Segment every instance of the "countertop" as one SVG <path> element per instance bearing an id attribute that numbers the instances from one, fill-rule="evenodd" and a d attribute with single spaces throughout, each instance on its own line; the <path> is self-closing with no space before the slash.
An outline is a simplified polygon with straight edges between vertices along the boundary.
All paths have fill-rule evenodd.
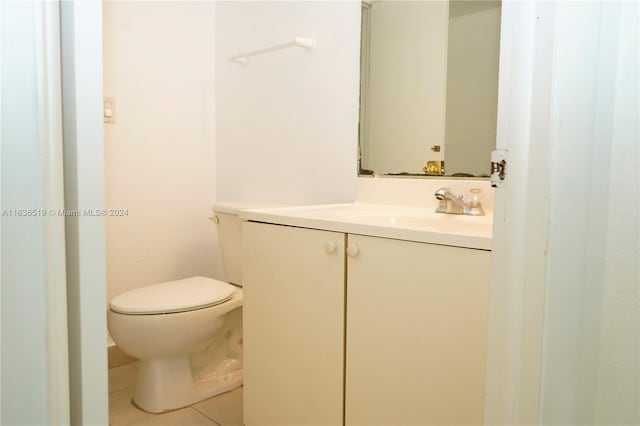
<path id="1" fill-rule="evenodd" d="M 491 250 L 493 216 L 474 216 L 438 214 L 429 208 L 357 203 L 346 204 L 333 204 L 255 209 L 240 211 L 240 218 L 249 221 L 291 226 L 403 240 L 484 250 Z"/>

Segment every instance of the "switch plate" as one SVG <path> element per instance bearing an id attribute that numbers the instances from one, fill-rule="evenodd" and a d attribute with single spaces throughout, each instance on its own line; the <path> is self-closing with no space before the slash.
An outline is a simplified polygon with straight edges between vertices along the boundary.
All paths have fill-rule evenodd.
<path id="1" fill-rule="evenodd" d="M 108 123 L 115 124 L 115 99 L 111 97 L 104 97 L 103 105 L 103 109 L 104 123 Z"/>

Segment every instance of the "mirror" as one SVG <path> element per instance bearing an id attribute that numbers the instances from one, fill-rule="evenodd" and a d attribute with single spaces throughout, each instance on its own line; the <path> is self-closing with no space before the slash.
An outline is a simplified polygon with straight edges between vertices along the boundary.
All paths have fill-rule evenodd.
<path id="1" fill-rule="evenodd" d="M 360 124 L 359 131 L 359 174 L 429 176 L 488 177 L 491 150 L 495 149 L 497 110 L 501 1 L 477 0 L 423 1 L 367 0 L 362 3 Z"/>

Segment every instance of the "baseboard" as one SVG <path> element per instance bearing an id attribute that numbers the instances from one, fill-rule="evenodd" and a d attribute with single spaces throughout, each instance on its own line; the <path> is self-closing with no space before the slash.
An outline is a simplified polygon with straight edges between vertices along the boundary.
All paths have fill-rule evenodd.
<path id="1" fill-rule="evenodd" d="M 117 345 L 108 345 L 108 367 L 109 369 L 129 364 L 134 363 L 138 361 L 137 359 L 125 353 L 119 349 Z"/>

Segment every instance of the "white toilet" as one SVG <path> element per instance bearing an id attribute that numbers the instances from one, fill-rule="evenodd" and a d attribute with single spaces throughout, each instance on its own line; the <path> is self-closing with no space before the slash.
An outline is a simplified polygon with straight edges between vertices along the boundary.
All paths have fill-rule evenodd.
<path id="1" fill-rule="evenodd" d="M 155 413 L 178 409 L 242 385 L 242 324 L 241 253 L 241 222 L 237 214 L 241 208 L 250 208 L 245 205 L 216 206 L 216 215 L 211 219 L 218 224 L 218 231 L 226 276 L 233 285 L 209 278 L 197 277 L 147 286 L 126 292 L 112 299 L 108 311 L 108 327 L 112 337 L 120 349 L 140 360 L 138 376 L 133 401 L 141 409 Z"/>

